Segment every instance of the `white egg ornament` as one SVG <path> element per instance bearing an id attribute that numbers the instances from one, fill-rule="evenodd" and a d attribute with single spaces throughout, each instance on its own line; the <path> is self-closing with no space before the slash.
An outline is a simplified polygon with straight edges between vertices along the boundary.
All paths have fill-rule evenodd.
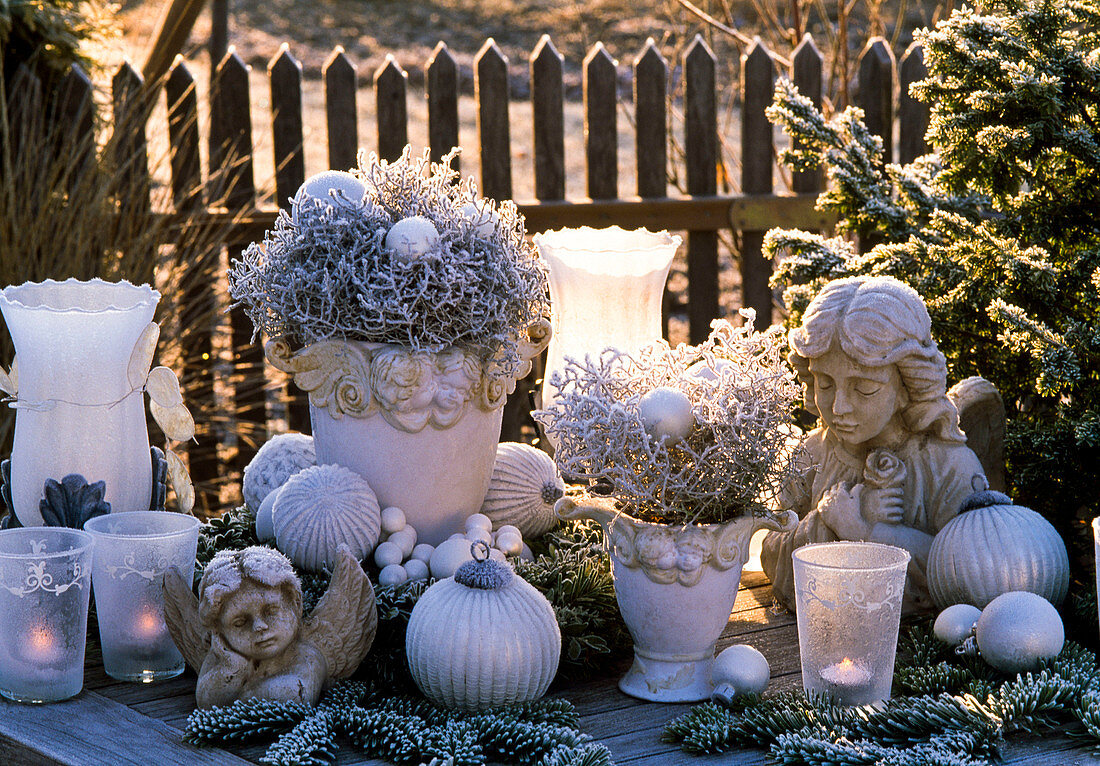
<path id="1" fill-rule="evenodd" d="M 955 604 L 945 609 L 937 616 L 933 628 L 934 633 L 939 640 L 952 647 L 959 646 L 970 636 L 975 624 L 981 616 L 981 610 L 969 604 Z"/>
<path id="2" fill-rule="evenodd" d="M 331 204 L 342 196 L 348 201 L 357 204 L 363 200 L 367 190 L 365 184 L 352 174 L 347 172 L 334 170 L 326 170 L 307 179 L 299 188 L 294 197 L 292 208 L 294 221 L 297 219 L 297 210 L 299 206 L 311 199 L 318 199 Z"/>
<path id="3" fill-rule="evenodd" d="M 275 539 L 272 510 L 280 488 L 269 493 L 260 505 L 259 509 L 256 513 L 255 528 L 256 537 L 261 542 L 269 542 Z"/>
<path id="4" fill-rule="evenodd" d="M 488 559 L 489 547 L 477 543 L 478 559 L 463 564 L 453 576 L 436 583 L 426 590 L 412 610 L 406 634 L 406 651 L 410 672 L 419 689 L 435 704 L 452 709 L 475 711 L 536 700 L 544 694 L 556 672 L 561 654 L 561 635 L 550 603 L 539 591 L 514 573 L 509 565 Z"/>
<path id="5" fill-rule="evenodd" d="M 1065 639 L 1063 622 L 1055 607 L 1043 597 L 1027 591 L 1014 591 L 997 596 L 982 611 L 975 628 L 976 641 L 982 657 L 992 667 L 1010 674 L 1034 670 L 1042 660 L 1056 657 L 1062 650 Z"/>
<path id="6" fill-rule="evenodd" d="M 426 255 L 438 245 L 440 235 L 434 224 L 424 216 L 414 216 L 396 221 L 387 234 L 385 241 L 385 246 L 393 255 L 396 260 L 403 263 L 410 263 Z"/>
<path id="7" fill-rule="evenodd" d="M 714 687 L 712 698 L 728 705 L 738 697 L 749 694 L 762 694 L 770 681 L 770 666 L 763 654 L 750 645 L 733 645 L 723 650 L 713 661 L 711 674 Z"/>
<path id="8" fill-rule="evenodd" d="M 665 439 L 666 446 L 670 446 L 686 438 L 690 433 L 695 423 L 690 400 L 686 394 L 672 387 L 663 386 L 653 389 L 638 400 L 638 414 L 648 435 L 658 441 Z"/>

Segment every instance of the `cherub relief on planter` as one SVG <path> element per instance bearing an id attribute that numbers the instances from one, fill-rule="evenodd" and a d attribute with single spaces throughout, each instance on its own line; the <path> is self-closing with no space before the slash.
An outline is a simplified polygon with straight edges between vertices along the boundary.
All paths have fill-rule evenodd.
<path id="1" fill-rule="evenodd" d="M 199 600 L 174 568 L 165 574 L 165 616 L 171 635 L 189 664 L 198 671 L 196 701 L 199 708 L 230 704 L 238 699 L 259 698 L 316 704 L 327 680 L 348 677 L 357 667 L 373 643 L 377 622 L 374 593 L 370 582 L 347 547 L 342 545 L 329 588 L 307 619 L 302 619 L 302 589 L 291 562 L 280 551 L 255 545 L 239 551 L 221 551 L 208 563 L 199 586 Z"/>
<path id="2" fill-rule="evenodd" d="M 806 408 L 821 418 L 821 425 L 809 433 L 800 447 L 798 477 L 785 487 L 780 502 L 798 513 L 801 521 L 793 531 L 768 533 L 760 559 L 778 600 L 794 609 L 794 588 L 791 553 L 804 544 L 842 540 L 862 540 L 900 545 L 911 553 L 904 609 L 911 611 L 931 608 L 926 579 L 926 561 L 934 535 L 957 513 L 964 498 L 987 485 L 983 467 L 959 426 L 959 413 L 948 392 L 946 362 L 931 336 L 929 314 L 919 294 L 896 279 L 885 277 L 861 277 L 830 281 L 806 309 L 801 326 L 790 332 L 790 360 L 804 387 Z M 990 397 L 1000 398 L 988 383 L 980 405 L 992 413 Z"/>

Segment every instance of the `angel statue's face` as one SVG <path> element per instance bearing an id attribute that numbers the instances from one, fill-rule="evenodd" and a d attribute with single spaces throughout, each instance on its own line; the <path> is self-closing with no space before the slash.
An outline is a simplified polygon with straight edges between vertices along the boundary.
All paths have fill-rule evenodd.
<path id="1" fill-rule="evenodd" d="M 245 657 L 254 660 L 265 660 L 280 656 L 298 636 L 299 619 L 291 601 L 284 589 L 259 586 L 247 581 L 234 593 L 227 598 L 220 617 L 220 633 L 232 650 Z"/>
<path id="2" fill-rule="evenodd" d="M 873 446 L 877 438 L 885 436 L 897 425 L 897 417 L 907 404 L 907 396 L 896 365 L 871 367 L 860 364 L 835 345 L 827 353 L 809 360 L 809 369 L 814 378 L 814 402 L 826 426 L 845 447 Z"/>

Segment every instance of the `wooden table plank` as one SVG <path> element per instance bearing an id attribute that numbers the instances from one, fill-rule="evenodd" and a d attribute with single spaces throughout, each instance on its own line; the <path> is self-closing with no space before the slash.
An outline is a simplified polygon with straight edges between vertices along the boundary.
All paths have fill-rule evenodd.
<path id="1" fill-rule="evenodd" d="M 45 706 L 25 705 L 0 700 L 0 762 L 12 766 L 87 766 L 91 764 L 109 764 L 115 766 L 176 766 L 248 766 L 249 762 L 220 750 L 201 749 L 183 743 L 180 731 L 91 691 L 85 691 L 73 699 Z"/>

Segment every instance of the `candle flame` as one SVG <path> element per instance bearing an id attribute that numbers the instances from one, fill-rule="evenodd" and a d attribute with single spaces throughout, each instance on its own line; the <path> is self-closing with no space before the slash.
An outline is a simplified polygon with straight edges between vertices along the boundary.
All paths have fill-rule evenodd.
<path id="1" fill-rule="evenodd" d="M 849 658 L 845 657 L 842 661 L 838 663 L 838 670 L 845 671 L 849 670 L 855 667 L 855 662 Z"/>
<path id="2" fill-rule="evenodd" d="M 39 625 L 31 628 L 28 638 L 29 647 L 39 653 L 46 652 L 54 648 L 55 642 L 53 633 L 44 627 Z"/>
<path id="3" fill-rule="evenodd" d="M 149 611 L 143 611 L 139 616 L 137 625 L 141 633 L 149 636 L 160 632 L 160 619 L 158 615 Z"/>

